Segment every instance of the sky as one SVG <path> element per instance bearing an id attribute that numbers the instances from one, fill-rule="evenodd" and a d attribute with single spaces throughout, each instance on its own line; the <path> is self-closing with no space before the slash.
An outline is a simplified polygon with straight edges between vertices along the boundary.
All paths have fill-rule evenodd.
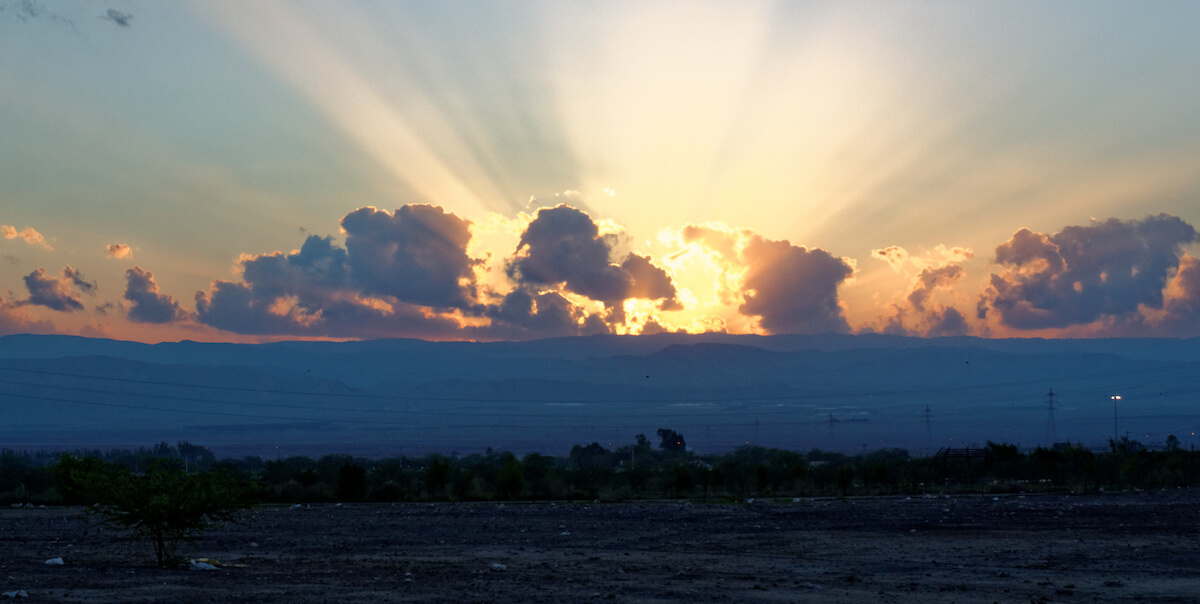
<path id="1" fill-rule="evenodd" d="M 368 2 L 0 0 L 0 333 L 59 333 L 150 342 L 411 337 L 438 340 L 506 340 L 593 334 L 724 331 L 735 333 L 885 333 L 932 337 L 1192 337 L 1200 328 L 1200 5 L 1193 2 Z"/>

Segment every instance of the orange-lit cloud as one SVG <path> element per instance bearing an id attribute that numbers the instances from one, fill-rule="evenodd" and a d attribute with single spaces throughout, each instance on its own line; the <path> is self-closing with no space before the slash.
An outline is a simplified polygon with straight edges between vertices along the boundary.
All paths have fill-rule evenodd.
<path id="1" fill-rule="evenodd" d="M 118 259 L 127 259 L 132 257 L 133 253 L 131 246 L 121 243 L 107 245 L 105 251 L 107 256 Z"/>
<path id="2" fill-rule="evenodd" d="M 739 291 L 742 302 L 737 309 L 742 315 L 756 319 L 759 329 L 767 333 L 840 333 L 850 331 L 838 293 L 839 286 L 853 277 L 856 268 L 853 260 L 833 256 L 824 250 L 793 245 L 786 241 L 775 241 L 764 238 L 747 229 L 736 229 L 711 225 L 687 225 L 682 232 L 684 242 L 700 244 L 724 260 L 729 278 L 724 279 L 723 291 L 727 296 Z"/>
<path id="3" fill-rule="evenodd" d="M 0 235 L 7 239 L 22 238 L 27 244 L 37 246 L 49 250 L 53 249 L 45 240 L 42 234 L 33 228 L 29 227 L 19 231 L 13 226 L 5 225 L 0 225 Z"/>
<path id="4" fill-rule="evenodd" d="M 940 291 L 952 292 L 967 273 L 961 264 L 974 255 L 971 249 L 958 247 L 950 248 L 939 244 L 928 254 L 914 255 L 898 245 L 872 250 L 871 256 L 888 264 L 893 270 L 909 276 L 909 286 L 906 292 L 887 305 L 888 311 L 877 324 L 867 329 L 889 334 L 932 337 L 964 335 L 971 329 L 963 313 L 953 306 L 940 301 L 934 297 Z"/>

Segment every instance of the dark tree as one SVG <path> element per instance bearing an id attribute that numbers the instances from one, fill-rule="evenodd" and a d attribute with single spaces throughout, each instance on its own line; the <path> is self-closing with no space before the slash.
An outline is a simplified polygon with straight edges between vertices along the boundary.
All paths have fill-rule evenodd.
<path id="1" fill-rule="evenodd" d="M 513 454 L 508 453 L 500 470 L 496 485 L 500 498 L 508 500 L 519 499 L 526 485 L 526 480 L 524 466 Z"/>
<path id="2" fill-rule="evenodd" d="M 677 451 L 679 452 L 686 451 L 686 443 L 682 434 L 666 428 L 661 428 L 656 431 L 661 440 L 659 448 L 665 451 Z"/>
<path id="3" fill-rule="evenodd" d="M 426 487 L 431 498 L 436 498 L 444 496 L 446 488 L 450 482 L 450 478 L 451 470 L 449 462 L 438 457 L 433 457 L 429 464 L 426 475 Z"/>
<path id="4" fill-rule="evenodd" d="M 366 496 L 367 487 L 366 468 L 346 461 L 338 471 L 337 490 L 337 496 L 341 499 L 349 501 L 360 501 Z"/>
<path id="5" fill-rule="evenodd" d="M 152 544 L 157 562 L 161 566 L 177 562 L 175 552 L 179 543 L 192 539 L 209 527 L 219 523 L 234 520 L 237 512 L 250 506 L 246 486 L 220 473 L 210 472 L 187 474 L 177 464 L 165 463 L 152 464 L 145 474 L 136 474 L 98 460 L 64 456 L 55 468 L 61 484 L 70 484 L 69 490 L 82 501 L 97 504 L 88 511 L 98 516 L 102 524 L 130 531 L 134 539 L 146 539 Z"/>

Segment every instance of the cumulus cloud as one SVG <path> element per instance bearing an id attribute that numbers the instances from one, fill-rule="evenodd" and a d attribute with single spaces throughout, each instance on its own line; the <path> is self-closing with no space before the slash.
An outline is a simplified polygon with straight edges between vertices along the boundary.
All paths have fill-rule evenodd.
<path id="1" fill-rule="evenodd" d="M 127 316 L 132 322 L 162 324 L 185 318 L 187 314 L 170 295 L 160 294 L 152 273 L 143 270 L 139 265 L 125 271 L 127 284 L 123 298 L 131 303 Z"/>
<path id="2" fill-rule="evenodd" d="M 85 280 L 80 273 L 68 265 L 64 268 L 61 279 L 46 274 L 45 269 L 40 267 L 22 278 L 31 297 L 19 303 L 23 305 L 40 305 L 57 311 L 70 312 L 84 309 L 79 297 L 83 293 L 91 293 L 96 285 Z"/>
<path id="3" fill-rule="evenodd" d="M 660 300 L 662 309 L 677 309 L 676 289 L 669 275 L 647 257 L 631 253 L 616 259 L 619 238 L 615 235 L 601 234 L 598 225 L 583 211 L 564 205 L 551 208 L 541 208 L 521 236 L 515 258 L 509 266 L 509 275 L 523 284 L 550 286 L 561 285 L 568 291 L 602 303 L 619 313 L 619 303 L 630 298 Z"/>
<path id="4" fill-rule="evenodd" d="M 728 263 L 727 270 L 741 270 L 740 288 L 743 301 L 738 310 L 743 315 L 757 317 L 761 327 L 771 333 L 814 333 L 845 332 L 850 331 L 838 296 L 838 287 L 854 275 L 855 268 L 852 261 L 834 256 L 819 248 L 807 248 L 764 238 L 746 229 L 735 230 L 715 225 L 687 225 L 681 233 L 685 242 L 698 243 L 718 254 Z"/>
<path id="5" fill-rule="evenodd" d="M 1178 268 L 1164 290 L 1164 303 L 1161 312 L 1149 312 L 1146 320 L 1147 326 L 1153 334 L 1177 337 L 1192 337 L 1200 335 L 1200 258 L 1186 254 L 1181 257 Z"/>
<path id="6" fill-rule="evenodd" d="M 1006 269 L 1002 274 L 992 274 L 989 286 L 980 299 L 976 310 L 981 318 L 996 313 L 1001 324 L 1018 329 L 1060 328 L 1087 324 L 1099 320 L 1116 321 L 1139 320 L 1142 309 L 1161 310 L 1164 304 L 1164 290 L 1173 274 L 1189 275 L 1190 267 L 1180 270 L 1185 247 L 1198 239 L 1193 227 L 1177 217 L 1161 214 L 1140 220 L 1123 221 L 1114 218 L 1088 226 L 1069 226 L 1052 235 L 1020 229 L 1006 242 L 997 247 L 995 261 Z"/>
<path id="7" fill-rule="evenodd" d="M 390 214 L 371 207 L 362 208 L 347 215 L 340 221 L 346 236 L 346 255 L 356 283 L 368 293 L 387 295 L 408 303 L 441 308 L 465 308 L 475 299 L 473 265 L 479 263 L 468 256 L 466 247 L 471 237 L 468 221 L 432 205 L 407 205 Z"/>
<path id="8" fill-rule="evenodd" d="M 537 335 L 543 337 L 554 337 L 608 333 L 608 327 L 598 315 L 587 315 L 577 306 L 558 292 L 531 293 L 521 289 L 517 289 L 504 296 L 500 304 L 488 308 L 488 316 L 498 321 L 496 328 L 505 335 Z M 504 325 L 512 326 L 505 331 Z"/>
<path id="9" fill-rule="evenodd" d="M 13 226 L 5 225 L 0 225 L 0 235 L 7 239 L 22 238 L 27 244 L 41 247 L 48 250 L 53 249 L 45 240 L 42 234 L 33 228 L 29 227 L 19 231 Z"/>
<path id="10" fill-rule="evenodd" d="M 129 245 L 121 243 L 117 243 L 115 244 L 110 244 L 106 246 L 106 255 L 113 258 L 120 259 L 127 259 L 132 257 L 133 251 Z"/>
<path id="11" fill-rule="evenodd" d="M 871 257 L 886 263 L 894 270 L 910 276 L 909 285 L 906 292 L 888 305 L 889 313 L 882 318 L 882 324 L 876 328 L 879 332 L 899 335 L 935 337 L 964 335 L 970 331 L 970 326 L 962 312 L 955 308 L 938 302 L 934 295 L 939 291 L 951 291 L 967 274 L 961 263 L 973 256 L 973 251 L 968 248 L 952 248 L 940 245 L 925 254 L 912 254 L 898 245 L 871 251 Z"/>
<path id="12" fill-rule="evenodd" d="M 521 323 L 509 326 L 509 334 L 558 324 L 570 329 L 572 312 L 555 310 L 564 302 L 545 296 L 536 298 L 524 313 L 517 299 L 505 311 L 475 301 L 474 267 L 478 262 L 464 252 L 470 239 L 469 222 L 434 206 L 406 206 L 391 214 L 368 207 L 349 213 L 341 222 L 347 238 L 345 249 L 329 237 L 309 236 L 299 250 L 242 257 L 240 261 L 241 282 L 215 281 L 209 290 L 195 293 L 197 320 L 212 327 L 243 334 L 297 335 L 374 338 L 399 336 L 432 338 L 465 337 L 493 338 L 486 316 Z"/>
<path id="13" fill-rule="evenodd" d="M 367 207 L 349 213 L 340 221 L 345 238 L 344 248 L 329 237 L 309 236 L 299 250 L 239 258 L 240 281 L 215 280 L 208 291 L 196 292 L 196 318 L 206 325 L 243 334 L 276 334 L 344 337 L 521 338 L 610 332 L 623 318 L 622 301 L 631 298 L 655 301 L 663 309 L 679 307 L 671 277 L 647 257 L 635 253 L 617 254 L 618 237 L 600 234 L 598 225 L 582 211 L 564 206 L 542 210 L 523 227 L 513 258 L 496 261 L 506 268 L 491 277 L 487 286 L 478 283 L 478 275 L 487 273 L 487 266 L 471 253 L 472 223 L 434 205 L 407 205 L 391 213 Z M 487 259 L 489 252 L 478 248 L 475 253 Z M 510 276 L 510 281 L 496 281 L 495 276 Z"/>

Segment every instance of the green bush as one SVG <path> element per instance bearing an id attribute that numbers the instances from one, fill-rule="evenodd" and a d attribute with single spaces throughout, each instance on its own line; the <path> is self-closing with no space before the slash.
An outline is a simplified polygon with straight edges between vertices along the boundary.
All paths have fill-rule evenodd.
<path id="1" fill-rule="evenodd" d="M 55 471 L 64 494 L 75 501 L 94 505 L 89 510 L 103 525 L 129 531 L 132 538 L 148 540 L 153 547 L 157 564 L 163 566 L 177 562 L 176 551 L 179 543 L 193 539 L 210 526 L 236 519 L 237 512 L 250 507 L 249 491 L 244 484 L 218 472 L 186 473 L 178 463 L 153 463 L 144 474 L 136 474 L 94 458 L 82 459 L 65 455 L 56 466 Z"/>

